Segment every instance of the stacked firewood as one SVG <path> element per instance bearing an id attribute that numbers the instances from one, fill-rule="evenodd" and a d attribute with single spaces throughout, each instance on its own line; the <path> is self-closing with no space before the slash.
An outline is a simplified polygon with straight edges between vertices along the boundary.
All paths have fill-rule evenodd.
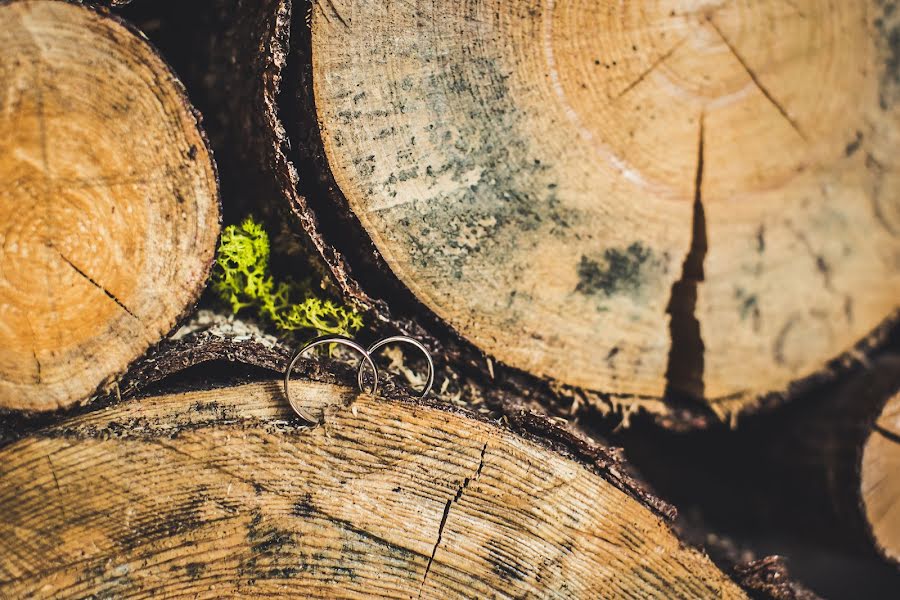
<path id="1" fill-rule="evenodd" d="M 889 351 L 900 314 L 900 13 L 891 2 L 561 2 L 318 0 L 76 2 L 63 0 L 0 1 L 0 513 L 0 597 L 273 596 L 314 597 L 814 597 L 788 576 L 783 558 L 744 553 L 702 529 L 732 509 L 763 521 L 780 515 L 879 565 L 900 565 L 900 360 Z M 393 347 L 376 360 L 385 373 L 376 395 L 360 390 L 351 361 L 339 352 L 302 355 L 290 384 L 295 403 L 321 419 L 313 424 L 294 412 L 279 382 L 295 347 L 322 331 L 352 333 L 365 343 L 394 334 L 419 339 L 434 358 L 436 386 L 426 398 L 415 398 L 424 365 Z M 710 514 L 689 526 L 652 490 Z M 309 295 L 302 305 L 287 301 L 298 290 Z"/>

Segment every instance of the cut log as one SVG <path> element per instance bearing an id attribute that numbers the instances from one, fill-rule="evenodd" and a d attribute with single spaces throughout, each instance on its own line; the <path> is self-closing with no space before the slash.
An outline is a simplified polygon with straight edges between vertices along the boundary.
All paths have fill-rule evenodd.
<path id="1" fill-rule="evenodd" d="M 875 550 L 887 560 L 900 566 L 900 428 L 900 355 L 887 355 L 881 357 L 844 384 L 821 397 L 818 406 L 789 416 L 781 432 L 771 431 L 764 445 L 768 463 L 782 465 L 776 470 L 788 490 L 786 510 L 788 520 L 801 505 L 812 515 L 805 519 L 811 528 L 821 528 L 825 518 L 833 518 L 832 537 L 852 542 L 856 547 Z"/>
<path id="2" fill-rule="evenodd" d="M 220 217 L 216 170 L 199 123 L 180 83 L 144 37 L 116 18 L 75 3 L 31 0 L 0 3 L 0 194 L 0 397 L 0 408 L 40 411 L 73 405 L 108 383 L 170 330 L 197 299 L 206 282 L 214 256 Z"/>
<path id="3" fill-rule="evenodd" d="M 209 69 L 195 67 L 194 79 L 220 129 L 221 156 L 234 178 L 235 202 L 269 213 L 272 224 L 292 222 L 329 269 L 345 296 L 372 310 L 375 320 L 426 340 L 434 351 L 523 389 L 542 390 L 520 372 L 598 392 L 585 398 L 654 412 L 666 426 L 694 427 L 772 406 L 849 370 L 878 345 L 897 318 L 899 213 L 893 150 L 900 130 L 889 38 L 899 16 L 871 0 L 829 11 L 814 3 L 765 3 L 751 13 L 738 4 L 692 13 L 641 9 L 642 2 L 600 13 L 589 3 L 514 13 L 505 4 L 419 7 L 405 3 L 315 3 L 308 15 L 287 0 L 271 0 L 205 12 L 210 32 Z M 162 26 L 158 38 L 179 50 L 183 30 Z M 820 94 L 824 81 L 833 90 L 855 90 L 851 103 Z M 159 2 L 177 15 L 172 20 L 183 25 L 183 6 Z M 432 19 L 435 27 L 415 28 L 416 20 Z M 484 368 L 483 351 L 497 369 Z"/>
<path id="4" fill-rule="evenodd" d="M 680 542 L 664 519 L 616 470 L 566 450 L 461 413 L 414 401 L 375 399 L 332 384 L 297 381 L 296 390 L 301 405 L 324 416 L 323 427 L 303 427 L 287 406 L 278 382 L 143 398 L 74 418 L 36 432 L 0 450 L 0 533 L 7 549 L 0 558 L 0 596 L 218 597 L 247 594 L 310 597 L 476 597 L 544 595 L 551 589 L 572 597 L 745 597 L 743 591 L 714 566 L 704 554 Z"/>
<path id="5" fill-rule="evenodd" d="M 390 269 L 418 301 L 475 346 L 509 366 L 562 383 L 625 398 L 689 398 L 725 417 L 779 401 L 864 353 L 896 319 L 900 291 L 900 205 L 897 144 L 900 139 L 900 96 L 895 45 L 890 44 L 900 18 L 889 3 L 872 0 L 832 5 L 809 0 L 702 6 L 698 3 L 533 3 L 526 7 L 498 1 L 418 3 L 314 2 L 311 19 L 311 71 L 323 159 L 333 174 L 329 207 L 345 206 Z M 353 257 L 350 232 L 325 231 L 330 242 Z"/>
<path id="6" fill-rule="evenodd" d="M 867 587 L 856 590 L 862 595 L 886 581 L 900 584 L 900 514 L 900 454 L 898 414 L 900 410 L 900 355 L 886 354 L 855 373 L 841 385 L 800 401 L 778 414 L 748 420 L 739 432 L 710 432 L 694 436 L 660 435 L 659 431 L 629 432 L 613 441 L 629 448 L 628 458 L 662 495 L 687 511 L 690 506 L 707 518 L 704 526 L 736 535 L 749 533 L 764 542 L 768 552 L 814 547 L 822 556 L 847 557 L 846 563 L 835 560 L 835 569 L 843 569 L 847 577 L 855 571 L 853 562 L 880 556 L 887 562 L 882 568 L 877 560 L 869 562 Z M 826 587 L 841 574 L 821 572 L 820 563 L 810 562 L 805 573 L 799 574 L 809 585 Z"/>
<path id="7" fill-rule="evenodd" d="M 880 412 L 876 411 L 874 422 L 868 423 L 868 434 L 863 442 L 860 466 L 859 484 L 864 514 L 875 546 L 884 557 L 900 565 L 900 358 L 896 358 L 889 364 L 893 371 L 894 392 L 883 405 Z"/>

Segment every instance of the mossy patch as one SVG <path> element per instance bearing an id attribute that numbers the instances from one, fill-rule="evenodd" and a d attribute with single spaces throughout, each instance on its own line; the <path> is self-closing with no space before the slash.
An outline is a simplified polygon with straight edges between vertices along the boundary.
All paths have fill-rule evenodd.
<path id="1" fill-rule="evenodd" d="M 254 310 L 258 316 L 270 322 L 278 329 L 283 331 L 314 330 L 318 335 L 329 334 L 351 335 L 362 327 L 362 316 L 355 311 L 313 294 L 310 285 L 292 281 L 275 282 L 269 271 L 270 243 L 268 235 L 261 225 L 249 217 L 239 225 L 230 225 L 223 231 L 217 254 L 217 262 L 213 277 L 212 289 L 220 299 L 228 304 L 235 313 L 247 309 Z"/>

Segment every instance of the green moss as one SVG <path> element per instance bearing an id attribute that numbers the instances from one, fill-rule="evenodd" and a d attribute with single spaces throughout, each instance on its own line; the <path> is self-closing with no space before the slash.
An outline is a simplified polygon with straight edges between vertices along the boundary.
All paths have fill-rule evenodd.
<path id="1" fill-rule="evenodd" d="M 212 287 L 217 296 L 230 305 L 235 313 L 245 309 L 254 309 L 259 317 L 269 321 L 281 331 L 313 330 L 320 334 L 337 334 L 350 335 L 362 328 L 362 317 L 356 311 L 336 304 L 330 300 L 319 298 L 312 294 L 310 287 L 293 282 L 275 282 L 269 271 L 270 245 L 268 235 L 259 223 L 249 217 L 239 225 L 228 225 L 223 232 L 219 246 Z"/>

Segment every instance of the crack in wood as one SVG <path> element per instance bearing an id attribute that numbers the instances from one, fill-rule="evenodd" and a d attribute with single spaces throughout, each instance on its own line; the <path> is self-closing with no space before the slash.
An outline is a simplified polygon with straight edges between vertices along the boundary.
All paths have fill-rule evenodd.
<path id="1" fill-rule="evenodd" d="M 148 442 L 156 446 L 209 469 L 248 486 L 255 491 L 273 493 L 273 491 L 263 486 L 257 481 L 247 478 L 233 472 L 219 464 L 198 458 L 174 446 L 167 444 L 160 439 L 152 439 Z M 282 494 L 277 494 L 288 499 L 289 496 Z"/>
<path id="2" fill-rule="evenodd" d="M 799 8 L 794 0 L 784 0 L 784 3 L 794 10 L 797 15 L 802 18 L 806 19 L 806 13 Z"/>
<path id="3" fill-rule="evenodd" d="M 466 477 L 453 497 L 448 499 L 443 512 L 436 541 L 428 561 L 419 593 L 420 597 L 442 538 L 443 531 L 447 521 L 452 505 L 459 500 L 472 481 L 477 481 L 485 465 L 485 457 L 488 444 L 485 442 L 481 450 L 479 464 L 472 476 Z M 152 443 L 157 446 L 194 462 L 200 463 L 228 477 L 253 487 L 258 486 L 259 484 L 238 475 L 218 465 L 203 461 L 178 448 L 169 445 L 155 438 Z M 425 555 L 391 542 L 362 529 L 345 520 L 337 518 L 322 511 L 315 507 L 314 510 L 328 520 L 373 540 L 377 540 L 386 545 L 394 548 L 424 557 Z M 264 491 L 286 498 L 290 496 L 263 487 Z"/>
<path id="4" fill-rule="evenodd" d="M 38 133 L 42 164 L 44 171 L 45 177 L 49 179 L 50 175 L 49 156 L 47 134 L 43 88 L 41 83 L 39 66 L 36 60 L 33 64 L 34 70 L 33 82 L 34 88 L 36 116 L 38 123 Z"/>
<path id="5" fill-rule="evenodd" d="M 463 483 L 459 486 L 455 495 L 448 499 L 444 508 L 438 531 L 437 538 L 430 557 L 427 564 L 422 582 L 420 586 L 418 597 L 421 598 L 422 593 L 439 546 L 442 540 L 442 536 L 451 508 L 454 503 L 459 501 L 465 491 L 471 482 L 478 479 L 484 466 L 487 443 L 486 441 L 481 451 L 479 464 L 473 475 L 464 479 Z"/>
<path id="6" fill-rule="evenodd" d="M 32 355 L 34 359 L 36 368 L 35 379 L 37 384 L 42 384 L 42 366 L 35 349 L 32 347 L 31 349 Z"/>
<path id="7" fill-rule="evenodd" d="M 336 5 L 334 0 L 326 0 L 333 12 L 336 17 L 344 27 L 349 28 L 350 26 L 349 24 L 341 14 Z"/>
<path id="8" fill-rule="evenodd" d="M 614 95 L 613 100 L 618 100 L 633 89 L 642 82 L 656 69 L 664 63 L 669 58 L 674 54 L 674 52 L 684 44 L 687 38 L 684 38 L 675 44 L 655 61 L 633 81 L 615 96 Z"/>
<path id="9" fill-rule="evenodd" d="M 880 434 L 888 440 L 894 443 L 900 444 L 900 434 L 891 431 L 878 424 L 873 424 L 873 430 Z"/>
<path id="10" fill-rule="evenodd" d="M 717 33 L 730 52 L 741 65 L 757 88 L 764 96 L 778 111 L 804 141 L 808 141 L 807 136 L 781 103 L 777 101 L 769 90 L 760 80 L 756 72 L 752 69 L 744 58 L 736 49 L 711 17 L 707 17 L 707 21 Z"/>
<path id="11" fill-rule="evenodd" d="M 696 311 L 698 284 L 704 280 L 704 262 L 708 247 L 704 207 L 702 198 L 705 152 L 705 114 L 701 113 L 699 120 L 697 163 L 695 178 L 691 244 L 684 261 L 681 278 L 673 283 L 667 312 L 670 316 L 670 336 L 671 342 L 666 373 L 667 384 L 665 393 L 667 397 L 686 395 L 694 399 L 704 399 L 704 356 L 705 348 Z"/>
<path id="12" fill-rule="evenodd" d="M 103 286 L 96 281 L 79 268 L 65 256 L 61 253 L 57 251 L 60 257 L 74 270 L 83 278 L 105 294 L 110 299 L 114 302 L 127 313 L 136 320 L 140 320 L 132 311 L 113 294 Z"/>
<path id="13" fill-rule="evenodd" d="M 68 520 L 65 507 L 65 499 L 62 493 L 52 460 L 49 454 L 45 455 L 50 466 L 50 470 L 55 486 L 57 494 L 60 499 L 58 505 L 60 508 L 63 520 L 66 521 Z"/>
<path id="14" fill-rule="evenodd" d="M 33 346 L 36 339 L 36 335 L 34 329 L 30 316 L 26 312 L 24 315 L 25 320 L 29 328 L 31 335 L 31 351 L 35 364 L 36 369 L 35 376 L 35 381 L 38 385 L 42 383 L 42 365 L 37 355 L 36 348 Z"/>

